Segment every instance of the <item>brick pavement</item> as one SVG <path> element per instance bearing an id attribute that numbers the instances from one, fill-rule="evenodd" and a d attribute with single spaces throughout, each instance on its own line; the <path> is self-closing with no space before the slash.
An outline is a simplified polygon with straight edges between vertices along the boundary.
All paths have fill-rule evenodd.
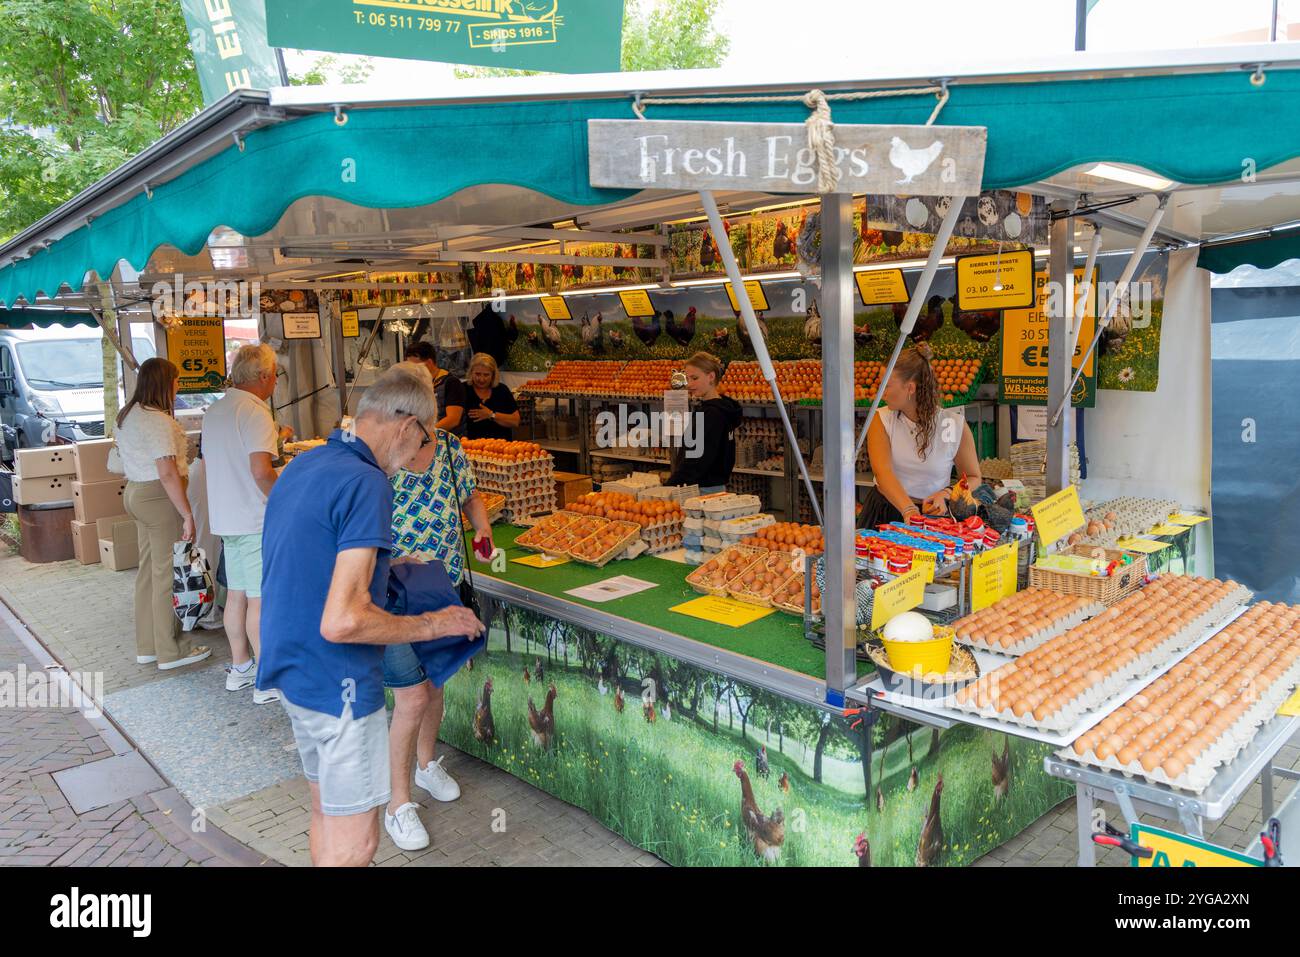
<path id="1" fill-rule="evenodd" d="M 586 865 L 649 866 L 662 863 L 652 855 L 627 843 L 586 814 L 493 767 L 444 745 L 445 765 L 462 786 L 462 798 L 451 804 L 438 804 L 425 796 L 421 817 L 432 834 L 432 847 L 420 853 L 399 852 L 383 833 L 376 863 L 380 866 L 512 865 Z M 131 628 L 132 574 L 69 562 L 35 566 L 9 555 L 0 555 L 0 595 L 70 670 L 103 670 L 106 693 L 167 678 L 162 673 L 135 665 Z M 32 729 L 0 712 L 0 864 L 10 862 L 5 853 L 16 827 L 5 817 L 32 814 L 34 823 L 19 834 L 55 830 L 73 818 L 49 773 L 105 753 L 76 723 L 81 717 L 74 712 L 60 729 L 46 728 L 33 740 Z M 207 811 L 211 829 L 250 848 L 256 858 L 292 865 L 307 864 L 308 794 L 304 779 L 278 782 Z M 1075 803 L 1071 799 L 974 864 L 978 866 L 1070 866 L 1077 860 Z M 188 820 L 189 810 L 174 819 L 159 808 L 141 810 L 138 799 L 84 815 L 88 832 L 59 833 L 60 844 L 30 844 L 30 863 L 51 863 L 103 828 L 115 813 L 131 827 L 168 826 L 175 820 Z M 1259 789 L 1256 783 L 1225 819 L 1207 826 L 1207 839 L 1243 850 L 1261 826 Z M 10 766 L 17 757 L 5 748 L 34 740 L 37 755 L 24 751 L 33 768 L 19 785 Z M 149 852 L 162 858 L 161 845 L 144 842 L 138 829 L 117 853 L 130 862 Z M 1277 765 L 1300 769 L 1299 738 L 1278 754 Z M 1118 850 L 1098 848 L 1100 866 L 1129 866 L 1128 857 Z M 204 633 L 219 659 L 229 657 L 222 632 Z M 503 835 L 491 831 L 492 814 L 499 808 L 506 811 L 507 829 Z M 185 854 L 187 828 L 175 833 L 174 851 Z M 182 796 L 171 790 L 168 800 L 185 807 Z M 211 862 L 190 846 L 195 862 Z M 1117 808 L 1106 808 L 1113 822 L 1120 820 Z M 94 862 L 113 863 L 106 850 Z M 1285 783 L 1278 782 L 1277 797 L 1285 793 Z"/>
<path id="2" fill-rule="evenodd" d="M 0 866 L 170 866 L 260 864 L 264 859 L 226 836 L 210 823 L 199 833 L 193 833 L 190 807 L 173 788 L 164 787 L 79 814 L 71 807 L 55 776 L 58 772 L 108 759 L 130 747 L 110 730 L 103 735 L 84 714 L 73 708 L 11 708 L 0 709 Z M 0 671 L 15 673 L 21 663 L 31 672 L 44 672 L 44 663 L 24 646 L 6 621 L 0 619 Z"/>

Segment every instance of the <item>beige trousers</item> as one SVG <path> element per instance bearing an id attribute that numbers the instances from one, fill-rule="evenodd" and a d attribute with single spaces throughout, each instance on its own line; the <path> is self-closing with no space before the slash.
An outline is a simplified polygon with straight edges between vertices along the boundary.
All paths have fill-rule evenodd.
<path id="1" fill-rule="evenodd" d="M 160 481 L 127 483 L 124 495 L 125 510 L 136 521 L 139 547 L 139 564 L 135 588 L 135 609 L 137 656 L 157 656 L 159 665 L 188 656 L 188 643 L 181 643 L 180 623 L 173 610 L 172 599 L 173 565 L 173 546 L 182 534 L 182 521 Z"/>

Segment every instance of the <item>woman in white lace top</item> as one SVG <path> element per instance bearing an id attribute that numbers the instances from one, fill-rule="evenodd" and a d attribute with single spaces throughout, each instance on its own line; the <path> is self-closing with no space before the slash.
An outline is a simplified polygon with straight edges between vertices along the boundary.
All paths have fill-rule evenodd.
<path id="1" fill-rule="evenodd" d="M 140 366 L 135 391 L 118 417 L 115 439 L 127 479 L 124 506 L 138 526 L 139 560 L 135 590 L 137 662 L 167 670 L 203 660 L 211 655 L 210 649 L 181 638 L 180 623 L 172 609 L 172 559 L 174 542 L 194 539 L 194 520 L 186 495 L 188 464 L 185 434 L 171 412 L 179 386 L 178 367 L 163 358 L 151 358 Z"/>

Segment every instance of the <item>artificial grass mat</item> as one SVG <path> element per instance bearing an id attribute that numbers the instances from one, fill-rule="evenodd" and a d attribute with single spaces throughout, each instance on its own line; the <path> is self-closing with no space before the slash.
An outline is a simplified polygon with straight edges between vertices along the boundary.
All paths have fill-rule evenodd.
<path id="1" fill-rule="evenodd" d="M 669 611 L 670 607 L 701 596 L 684 581 L 692 566 L 644 555 L 635 559 L 612 561 L 600 569 L 574 561 L 549 569 L 539 569 L 513 563 L 513 559 L 536 554 L 513 544 L 524 528 L 498 523 L 493 530 L 495 544 L 507 552 L 507 571 L 499 575 L 491 573 L 487 566 L 474 560 L 472 575 L 497 579 L 596 609 L 618 617 L 650 625 L 734 653 L 743 654 L 768 663 L 820 679 L 825 679 L 825 654 L 804 638 L 801 618 L 776 610 L 766 617 L 737 629 Z M 564 593 L 569 590 L 621 575 L 656 583 L 656 587 L 625 597 L 601 603 L 590 602 Z"/>

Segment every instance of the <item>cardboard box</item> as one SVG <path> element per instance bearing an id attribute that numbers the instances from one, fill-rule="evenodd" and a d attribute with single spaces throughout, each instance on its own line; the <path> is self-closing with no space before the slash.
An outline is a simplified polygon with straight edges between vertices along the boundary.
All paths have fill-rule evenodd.
<path id="1" fill-rule="evenodd" d="M 97 525 L 93 523 L 84 523 L 73 520 L 70 524 L 72 532 L 75 557 L 83 565 L 95 564 L 101 562 Z"/>
<path id="2" fill-rule="evenodd" d="M 48 447 L 16 450 L 14 466 L 16 474 L 23 478 L 34 478 L 64 476 L 73 474 L 75 470 L 73 445 L 57 445 Z"/>
<path id="3" fill-rule="evenodd" d="M 583 495 L 593 490 L 592 479 L 589 475 L 556 471 L 554 475 L 557 503 L 558 507 L 564 507 L 574 502 Z"/>
<path id="4" fill-rule="evenodd" d="M 31 477 L 14 476 L 12 481 L 14 502 L 23 505 L 38 505 L 75 500 L 73 487 L 75 483 L 73 474 Z"/>
<path id="5" fill-rule="evenodd" d="M 115 571 L 125 570 L 137 567 L 139 562 L 139 554 L 136 523 L 129 516 L 119 515 L 98 519 L 95 524 L 98 537 L 98 547 L 101 560 L 106 566 Z"/>
<path id="6" fill-rule="evenodd" d="M 102 482 L 86 483 L 74 481 L 72 485 L 72 498 L 77 520 L 84 523 L 92 522 L 104 517 L 119 516 L 125 513 L 123 494 L 126 484 L 125 479 L 117 479 Z"/>
<path id="7" fill-rule="evenodd" d="M 108 455 L 114 444 L 113 439 L 100 439 L 80 442 L 75 445 L 75 471 L 77 480 L 86 484 L 122 479 L 122 475 L 108 471 L 107 465 Z"/>

